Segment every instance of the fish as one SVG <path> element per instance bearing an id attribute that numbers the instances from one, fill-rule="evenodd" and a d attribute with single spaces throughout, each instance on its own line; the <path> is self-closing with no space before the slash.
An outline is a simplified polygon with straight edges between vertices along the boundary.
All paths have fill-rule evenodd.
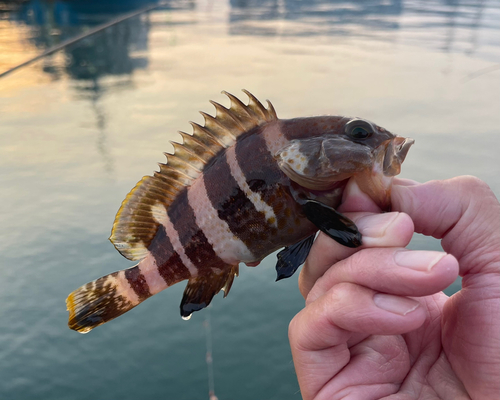
<path id="1" fill-rule="evenodd" d="M 187 280 L 180 306 L 181 317 L 187 319 L 195 312 L 207 307 L 221 289 L 227 297 L 241 263 L 255 267 L 266 256 L 278 250 L 276 268 L 278 280 L 290 277 L 305 261 L 318 231 L 322 231 L 342 245 L 355 248 L 362 244 L 361 234 L 351 220 L 337 211 L 347 182 L 351 179 L 384 210 L 390 210 L 390 191 L 393 177 L 398 174 L 413 140 L 398 136 L 371 122 L 357 117 L 333 116 L 318 116 L 288 119 L 279 119 L 273 106 L 267 99 L 267 108 L 250 92 L 243 90 L 249 99 L 247 104 L 228 92 L 222 92 L 230 101 L 229 108 L 211 100 L 216 116 L 201 112 L 205 125 L 190 122 L 193 128 L 192 134 L 179 131 L 183 143 L 172 142 L 173 152 L 165 154 L 168 162 L 159 164 L 159 170 L 141 179 L 126 197 L 117 213 L 109 240 L 125 258 L 139 262 L 135 266 L 103 276 L 78 288 L 69 295 L 66 301 L 71 329 L 84 333 L 125 313 L 159 292 L 177 283 Z"/>

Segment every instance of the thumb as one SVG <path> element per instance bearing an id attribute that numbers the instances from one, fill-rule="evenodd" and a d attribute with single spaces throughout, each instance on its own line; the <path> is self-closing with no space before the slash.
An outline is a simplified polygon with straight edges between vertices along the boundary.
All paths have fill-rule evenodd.
<path id="1" fill-rule="evenodd" d="M 487 184 L 477 178 L 469 176 L 463 176 L 442 181 L 432 181 L 422 184 L 410 184 L 406 181 L 395 180 L 392 190 L 392 204 L 393 210 L 407 213 L 414 222 L 416 232 L 442 240 L 443 249 L 457 258 L 460 264 L 460 274 L 464 276 L 469 273 L 488 272 L 500 272 L 500 204 Z"/>
<path id="2" fill-rule="evenodd" d="M 462 289 L 448 300 L 444 306 L 442 320 L 442 344 L 447 357 L 457 375 L 461 380 L 472 398 L 490 399 L 497 398 L 500 388 L 500 349 L 498 345 L 500 336 L 500 282 L 498 278 L 500 271 L 500 204 L 491 190 L 485 183 L 474 177 L 466 176 L 443 181 L 433 181 L 423 184 L 398 185 L 396 180 L 392 192 L 392 203 L 394 209 L 408 214 L 413 219 L 416 231 L 437 238 L 442 238 L 442 246 L 445 251 L 455 256 L 459 262 L 462 279 Z"/>

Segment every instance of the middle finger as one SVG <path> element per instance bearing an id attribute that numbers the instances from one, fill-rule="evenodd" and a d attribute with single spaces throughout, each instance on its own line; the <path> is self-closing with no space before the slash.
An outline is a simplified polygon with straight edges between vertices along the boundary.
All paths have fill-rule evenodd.
<path id="1" fill-rule="evenodd" d="M 442 290 L 452 283 L 458 275 L 458 263 L 454 256 L 442 252 L 409 250 L 402 248 L 370 248 L 358 252 L 346 259 L 339 262 L 325 273 L 316 283 L 308 295 L 306 304 L 313 302 L 339 283 L 353 283 L 376 291 L 399 296 L 413 296 L 417 297 L 430 295 Z"/>

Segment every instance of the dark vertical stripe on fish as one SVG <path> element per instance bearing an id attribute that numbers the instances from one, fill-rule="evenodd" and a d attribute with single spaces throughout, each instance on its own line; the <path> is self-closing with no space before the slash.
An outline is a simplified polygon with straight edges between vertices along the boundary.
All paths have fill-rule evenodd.
<path id="1" fill-rule="evenodd" d="M 140 301 L 144 300 L 151 296 L 148 285 L 145 278 L 140 271 L 140 268 L 137 266 L 132 268 L 125 270 L 125 276 L 128 282 L 134 291 L 137 295 Z"/>
<path id="2" fill-rule="evenodd" d="M 284 178 L 284 173 L 280 170 L 274 157 L 268 149 L 264 136 L 261 134 L 256 134 L 236 142 L 235 147 L 236 158 L 241 170 L 244 174 L 250 188 L 260 186 L 263 188 L 266 186 L 273 186 Z"/>
<path id="3" fill-rule="evenodd" d="M 275 214 L 278 219 L 278 229 L 282 229 L 284 224 L 283 219 L 289 216 L 284 214 L 287 204 L 284 191 L 281 184 L 288 181 L 288 179 L 279 168 L 273 156 L 268 148 L 263 135 L 254 135 L 246 139 L 244 143 L 237 141 L 235 150 L 238 163 L 251 190 L 260 194 L 263 201 L 273 208 Z M 270 230 L 276 229 L 271 226 L 266 227 Z"/>
<path id="4" fill-rule="evenodd" d="M 208 272 L 211 267 L 221 268 L 230 267 L 231 265 L 225 263 L 215 252 L 212 246 L 208 241 L 202 229 L 197 225 L 194 212 L 189 202 L 186 188 L 178 194 L 176 199 L 168 211 L 168 215 L 170 220 L 178 234 L 180 242 L 186 255 L 193 263 L 197 267 L 200 274 Z M 179 207 L 180 203 L 183 207 Z"/>
<path id="5" fill-rule="evenodd" d="M 207 192 L 209 198 L 220 219 L 226 222 L 230 230 L 234 234 L 248 247 L 251 252 L 256 243 L 265 241 L 269 235 L 268 226 L 264 213 L 257 210 L 253 204 L 243 191 L 239 188 L 238 184 L 232 174 L 228 163 L 226 157 L 221 157 L 212 166 L 208 173 L 204 175 L 204 182 Z M 219 182 L 224 182 L 223 186 Z"/>
<path id="6" fill-rule="evenodd" d="M 263 135 L 254 135 L 241 142 L 236 143 L 235 151 L 238 162 L 250 189 L 255 192 L 260 194 L 262 200 L 273 208 L 276 219 L 276 225 L 266 224 L 266 230 L 268 234 L 267 239 L 259 249 L 255 247 L 251 249 L 256 256 L 264 256 L 269 248 L 278 248 L 284 245 L 279 232 L 285 232 L 289 240 L 302 240 L 304 231 L 314 233 L 314 227 L 302 213 L 301 207 L 294 199 L 290 191 L 291 182 L 279 168 L 273 155 L 267 146 Z"/>
<path id="7" fill-rule="evenodd" d="M 165 281 L 170 286 L 184 279 L 189 279 L 191 275 L 187 267 L 183 263 L 179 255 L 174 250 L 169 237 L 167 236 L 164 225 L 160 225 L 154 238 L 149 247 L 149 251 L 154 258 L 160 275 Z"/>

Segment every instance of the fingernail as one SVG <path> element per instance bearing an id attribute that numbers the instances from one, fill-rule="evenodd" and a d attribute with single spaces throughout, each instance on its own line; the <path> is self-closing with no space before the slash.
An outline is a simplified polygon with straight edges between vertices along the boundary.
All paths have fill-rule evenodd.
<path id="1" fill-rule="evenodd" d="M 374 215 L 365 216 L 356 221 L 356 224 L 362 235 L 374 238 L 385 236 L 384 235 L 388 227 L 395 221 L 399 214 L 399 212 L 390 212 L 392 213 L 372 214 Z"/>
<path id="2" fill-rule="evenodd" d="M 380 308 L 387 311 L 397 314 L 401 315 L 405 315 L 415 310 L 420 304 L 416 301 L 405 297 L 401 297 L 380 293 L 376 293 L 373 298 L 375 305 Z"/>
<path id="3" fill-rule="evenodd" d="M 406 250 L 397 251 L 394 255 L 394 260 L 396 264 L 402 267 L 408 268 L 419 271 L 430 271 L 436 263 L 437 264 L 447 253 L 432 251 L 422 251 Z"/>

